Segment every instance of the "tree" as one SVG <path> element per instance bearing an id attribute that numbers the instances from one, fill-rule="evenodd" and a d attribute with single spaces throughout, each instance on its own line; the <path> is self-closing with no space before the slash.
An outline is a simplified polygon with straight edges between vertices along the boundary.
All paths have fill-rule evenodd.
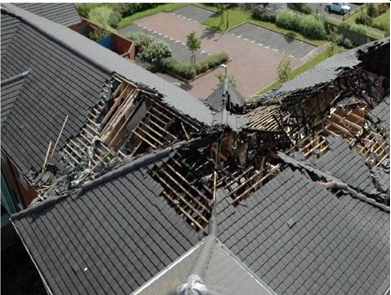
<path id="1" fill-rule="evenodd" d="M 128 37 L 128 39 L 132 40 L 136 46 L 137 50 L 137 57 L 141 60 L 148 63 L 157 63 L 163 59 L 171 56 L 172 52 L 168 44 L 162 40 L 157 38 L 152 35 L 141 32 L 137 32 L 135 33 L 131 33 Z"/>
<path id="2" fill-rule="evenodd" d="M 229 26 L 228 14 L 229 12 L 229 4 L 224 3 L 220 3 L 215 5 L 220 11 L 220 20 L 219 29 L 220 27 L 221 31 L 225 24 L 225 10 L 227 13 L 227 21 L 226 30 L 228 30 Z"/>
<path id="3" fill-rule="evenodd" d="M 101 6 L 101 7 L 92 8 L 88 15 L 89 20 L 93 23 L 107 31 L 113 32 L 114 30 L 110 25 L 110 20 L 112 13 L 113 15 L 113 11 L 114 10 L 109 7 L 105 6 Z"/>
<path id="4" fill-rule="evenodd" d="M 193 31 L 187 35 L 187 40 L 186 44 L 188 48 L 191 52 L 192 54 L 190 60 L 190 67 L 193 68 L 194 68 L 196 64 L 195 51 L 199 50 L 201 47 L 201 41 L 196 35 L 195 31 Z"/>
<path id="5" fill-rule="evenodd" d="M 288 79 L 292 69 L 291 63 L 292 61 L 291 57 L 289 56 L 284 52 L 283 55 L 283 57 L 278 66 L 277 69 L 278 76 L 278 80 L 282 83 L 286 82 Z"/>
<path id="6" fill-rule="evenodd" d="M 226 77 L 226 75 L 222 73 L 218 74 L 215 76 L 218 78 L 219 82 L 219 84 L 223 84 L 226 79 L 227 78 L 228 78 L 228 81 L 235 87 L 237 87 L 237 83 L 233 75 L 229 75 L 229 73 Z"/>

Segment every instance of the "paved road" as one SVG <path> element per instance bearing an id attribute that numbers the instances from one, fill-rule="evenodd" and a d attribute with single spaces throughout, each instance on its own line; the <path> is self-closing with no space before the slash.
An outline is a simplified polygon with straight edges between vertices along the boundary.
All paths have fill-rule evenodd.
<path id="1" fill-rule="evenodd" d="M 173 57 L 180 61 L 184 63 L 190 63 L 191 53 L 184 42 L 183 43 L 179 41 L 164 35 L 158 32 L 149 29 L 139 25 L 133 24 L 122 29 L 117 32 L 121 35 L 127 36 L 131 33 L 138 32 L 143 32 L 147 34 L 151 34 L 165 41 L 171 48 L 173 53 Z M 200 51 L 200 50 L 195 53 L 197 62 L 198 61 L 204 58 L 209 54 L 204 51 Z"/>
<path id="2" fill-rule="evenodd" d="M 291 37 L 276 33 L 270 30 L 251 24 L 246 23 L 229 31 L 232 34 L 247 41 L 254 42 L 278 52 L 285 52 L 293 57 L 300 59 L 309 53 L 317 47 L 308 43 L 300 41 Z"/>

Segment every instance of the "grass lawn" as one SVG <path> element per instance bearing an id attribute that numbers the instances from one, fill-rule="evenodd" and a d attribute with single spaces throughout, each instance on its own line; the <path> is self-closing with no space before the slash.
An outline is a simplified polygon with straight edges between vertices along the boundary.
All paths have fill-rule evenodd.
<path id="1" fill-rule="evenodd" d="M 315 45 L 320 46 L 327 42 L 323 40 L 316 40 L 310 39 L 306 37 L 299 33 L 284 29 L 280 28 L 276 24 L 257 20 L 252 19 L 250 12 L 240 10 L 236 9 L 228 9 L 228 29 L 230 29 L 246 22 L 249 22 L 256 25 L 267 28 L 276 32 L 293 37 L 298 39 Z M 202 24 L 223 31 L 227 30 L 227 14 L 224 15 L 224 24 L 220 25 L 221 19 L 221 15 L 214 16 L 204 21 Z"/>
<path id="2" fill-rule="evenodd" d="M 152 9 L 147 10 L 136 13 L 128 17 L 122 18 L 118 25 L 118 29 L 131 25 L 135 20 L 155 14 L 160 12 L 167 11 L 172 11 L 187 5 L 186 3 L 168 3 L 170 4 L 166 4 L 160 5 Z"/>
<path id="3" fill-rule="evenodd" d="M 379 16 L 374 19 L 374 23 L 378 24 L 382 24 L 382 23 L 387 27 L 389 28 L 390 26 L 390 12 L 389 8 L 386 12 Z"/>
<path id="4" fill-rule="evenodd" d="M 321 52 L 316 56 L 314 58 L 303 64 L 294 69 L 290 74 L 289 80 L 291 80 L 309 69 L 328 58 L 327 53 L 328 55 L 328 50 L 327 48 Z M 248 99 L 247 98 L 248 102 L 251 102 L 255 97 L 259 95 L 264 94 L 271 90 L 279 87 L 282 83 L 277 80 L 276 81 L 262 89 L 253 96 Z M 344 50 L 343 49 L 339 47 L 337 47 L 333 55 L 340 53 Z"/>

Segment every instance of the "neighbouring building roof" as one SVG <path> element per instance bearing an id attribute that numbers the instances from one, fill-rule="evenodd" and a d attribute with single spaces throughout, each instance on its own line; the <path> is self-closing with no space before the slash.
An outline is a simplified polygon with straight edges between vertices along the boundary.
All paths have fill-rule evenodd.
<path id="1" fill-rule="evenodd" d="M 35 14 L 60 24 L 67 26 L 77 23 L 81 22 L 81 19 L 74 3 L 12 3 L 16 6 Z"/>
<path id="2" fill-rule="evenodd" d="M 147 165 L 151 154 L 138 161 L 142 167 L 132 164 L 122 168 L 113 175 L 96 181 L 81 193 L 72 197 L 44 202 L 28 211 L 14 216 L 13 221 L 22 240 L 32 256 L 46 283 L 53 294 L 130 294 L 195 245 L 201 239 L 194 231 L 168 204 L 164 199 L 158 197 L 162 190 L 162 186 L 148 174 L 149 165 L 160 165 L 168 155 L 164 153 L 152 158 L 154 163 Z"/>
<path id="3" fill-rule="evenodd" d="M 348 195 L 337 198 L 322 186 L 316 185 L 302 175 L 288 169 L 278 175 L 247 200 L 243 201 L 235 208 L 229 198 L 223 198 L 217 207 L 221 241 L 269 286 L 278 294 L 347 294 L 385 294 L 389 284 L 389 244 L 390 238 L 389 213 L 378 209 Z"/>
<path id="4" fill-rule="evenodd" d="M 221 112 L 224 108 L 224 104 L 223 97 L 226 97 L 227 94 L 224 92 L 228 92 L 229 96 L 229 101 L 232 107 L 243 107 L 246 103 L 243 97 L 238 91 L 232 84 L 232 83 L 227 80 L 224 81 L 224 82 L 220 84 L 216 90 L 206 99 L 206 103 L 215 111 Z"/>
<path id="5" fill-rule="evenodd" d="M 24 172 L 32 167 L 38 171 L 41 166 L 50 141 L 55 142 L 66 116 L 70 116 L 58 146 L 62 148 L 66 140 L 77 133 L 86 121 L 86 115 L 99 101 L 105 93 L 106 83 L 110 80 L 113 73 L 117 73 L 135 82 L 154 88 L 162 94 L 164 102 L 173 107 L 180 112 L 206 125 L 213 125 L 215 119 L 210 110 L 200 101 L 186 92 L 107 49 L 62 25 L 55 23 L 10 4 L 1 4 L 7 8 L 2 8 L 2 29 L 2 37 L 6 39 L 4 47 L 2 44 L 2 64 L 1 81 L 30 70 L 29 79 L 21 88 L 7 117 L 7 123 L 2 127 L 3 148 Z M 229 124 L 236 129 L 242 122 L 228 115 Z"/>

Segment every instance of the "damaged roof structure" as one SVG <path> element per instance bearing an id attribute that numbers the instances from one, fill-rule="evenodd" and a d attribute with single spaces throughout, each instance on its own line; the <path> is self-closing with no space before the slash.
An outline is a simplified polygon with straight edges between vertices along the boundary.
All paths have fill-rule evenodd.
<path id="1" fill-rule="evenodd" d="M 390 209 L 389 174 L 389 38 L 370 43 L 327 60 L 295 79 L 249 105 L 244 104 L 241 97 L 226 80 L 209 99 L 211 109 L 187 93 L 67 28 L 6 3 L 2 9 L 2 76 L 2 103 L 8 107 L 1 115 L 3 144 L 2 149 L 18 166 L 36 189 L 38 196 L 27 209 L 12 215 L 11 220 L 40 274 L 49 294 L 198 294 L 385 294 L 389 288 L 389 213 Z"/>

